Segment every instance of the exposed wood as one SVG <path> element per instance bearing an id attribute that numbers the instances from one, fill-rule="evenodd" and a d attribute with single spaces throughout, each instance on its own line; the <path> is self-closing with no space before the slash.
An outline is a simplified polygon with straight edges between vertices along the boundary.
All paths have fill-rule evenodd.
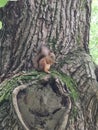
<path id="1" fill-rule="evenodd" d="M 26 130 L 30 130 L 29 129 L 25 124 L 25 123 L 22 118 L 21 114 L 19 110 L 19 108 L 17 104 L 18 104 L 17 101 L 17 96 L 19 92 L 20 91 L 27 88 L 27 85 L 21 85 L 17 87 L 16 87 L 13 92 L 12 97 L 13 101 L 13 105 L 15 109 L 17 115 L 21 123 Z"/>

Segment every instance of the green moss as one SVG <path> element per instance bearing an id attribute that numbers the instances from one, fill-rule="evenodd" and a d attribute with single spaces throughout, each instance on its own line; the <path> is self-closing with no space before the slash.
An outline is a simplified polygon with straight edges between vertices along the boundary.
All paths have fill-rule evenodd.
<path id="1" fill-rule="evenodd" d="M 77 86 L 74 80 L 69 76 L 68 76 L 65 74 L 61 72 L 59 74 L 57 71 L 53 70 L 52 73 L 53 76 L 58 76 L 59 79 L 63 81 L 63 82 L 66 86 L 69 91 L 69 93 L 71 97 L 74 102 L 73 103 L 72 101 L 73 105 L 79 97 L 77 90 Z M 74 118 L 76 118 L 78 113 L 77 108 L 74 104 L 73 107 L 74 106 L 72 109 L 72 118 L 76 119 Z"/>
<path id="2" fill-rule="evenodd" d="M 34 78 L 36 80 L 37 78 L 37 80 L 44 76 L 46 74 L 44 73 L 39 72 L 35 71 L 31 71 L 33 72 L 29 72 L 25 74 L 19 76 L 13 77 L 12 78 L 5 81 L 0 84 L 0 105 L 4 100 L 8 100 L 10 98 L 8 97 L 12 95 L 11 94 L 14 88 L 20 85 L 22 84 L 20 83 L 27 83 L 33 80 Z"/>
<path id="3" fill-rule="evenodd" d="M 78 112 L 78 108 L 74 105 L 73 104 L 72 110 L 70 116 L 71 119 L 75 121 L 77 120 Z"/>
<path id="4" fill-rule="evenodd" d="M 39 80 L 43 78 L 46 74 L 47 73 L 42 72 L 33 71 L 20 75 L 13 77 L 12 78 L 5 81 L 0 84 L 0 105 L 3 101 L 8 100 L 9 100 L 9 99 L 14 88 L 20 85 L 21 85 L 21 83 L 25 84 L 26 82 L 26 84 L 31 82 L 33 80 Z M 76 100 L 78 96 L 76 90 L 76 85 L 74 81 L 69 77 L 66 75 L 62 73 L 60 73 L 56 71 L 51 71 L 51 76 L 56 77 L 57 77 L 61 80 L 66 84 L 66 88 L 67 86 L 70 93 L 70 96 L 75 100 Z"/>
<path id="5" fill-rule="evenodd" d="M 0 86 L 0 91 L 1 89 L 0 94 L 0 104 L 3 100 L 7 100 L 9 96 L 12 89 L 12 85 L 13 87 L 18 86 L 18 83 L 17 83 L 15 78 L 12 79 L 5 82 L 4 81 L 4 85 L 3 82 Z"/>
<path id="6" fill-rule="evenodd" d="M 54 76 L 58 76 L 58 78 L 59 78 L 64 82 L 70 93 L 69 93 L 73 100 L 76 101 L 78 97 L 78 92 L 77 94 L 76 86 L 77 86 L 74 80 L 70 77 L 66 75 L 61 72 L 62 73 L 58 73 L 57 71 L 52 71 L 52 75 Z"/>

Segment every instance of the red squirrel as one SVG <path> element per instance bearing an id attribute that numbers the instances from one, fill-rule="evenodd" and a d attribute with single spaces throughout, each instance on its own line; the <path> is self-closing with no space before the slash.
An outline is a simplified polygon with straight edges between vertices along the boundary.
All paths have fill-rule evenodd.
<path id="1" fill-rule="evenodd" d="M 47 73 L 50 73 L 50 70 L 49 72 L 51 65 L 55 63 L 55 54 L 49 50 L 46 46 L 42 45 L 39 51 L 33 60 L 33 64 L 35 69 L 43 71 Z"/>

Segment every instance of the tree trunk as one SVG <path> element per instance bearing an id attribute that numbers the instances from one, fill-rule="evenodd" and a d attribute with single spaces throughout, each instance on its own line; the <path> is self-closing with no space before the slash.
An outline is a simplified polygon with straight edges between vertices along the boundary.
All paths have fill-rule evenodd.
<path id="1" fill-rule="evenodd" d="M 95 66 L 90 56 L 88 47 L 89 41 L 90 18 L 91 12 L 91 0 L 73 0 L 75 1 L 69 0 L 20 0 L 16 2 L 9 2 L 5 7 L 0 9 L 1 16 L 0 16 L 3 22 L 3 27 L 0 33 L 0 78 L 1 82 L 0 89 L 0 112 L 1 110 L 0 119 L 0 129 L 7 130 L 70 130 L 98 130 L 98 81 L 97 83 L 98 74 L 96 78 L 95 71 Z M 34 59 L 37 51 L 41 45 L 46 45 L 55 53 L 56 57 L 56 62 L 55 66 L 51 72 L 51 74 L 45 74 L 37 71 L 26 73 L 29 70 L 33 70 L 33 66 L 32 59 Z M 57 73 L 55 69 L 59 71 Z M 22 71 L 22 73 L 18 72 Z"/>

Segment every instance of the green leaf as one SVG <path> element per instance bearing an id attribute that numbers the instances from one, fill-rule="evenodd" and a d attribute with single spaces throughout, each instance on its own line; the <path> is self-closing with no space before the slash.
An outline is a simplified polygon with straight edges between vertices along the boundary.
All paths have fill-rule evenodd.
<path id="1" fill-rule="evenodd" d="M 0 7 L 3 7 L 7 4 L 8 0 L 0 0 Z"/>
<path id="2" fill-rule="evenodd" d="M 2 22 L 0 20 L 0 30 L 2 27 Z"/>

